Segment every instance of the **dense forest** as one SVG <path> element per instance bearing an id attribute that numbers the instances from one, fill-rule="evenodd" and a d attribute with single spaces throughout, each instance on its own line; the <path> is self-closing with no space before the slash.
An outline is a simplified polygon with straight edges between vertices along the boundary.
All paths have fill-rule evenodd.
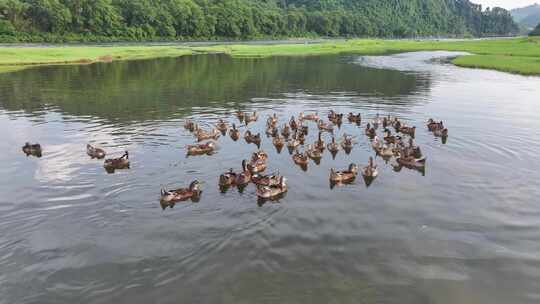
<path id="1" fill-rule="evenodd" d="M 540 36 L 540 24 L 538 24 L 536 28 L 528 35 L 532 36 Z"/>
<path id="2" fill-rule="evenodd" d="M 143 40 L 227 39 L 271 38 L 284 37 L 408 37 L 431 36 L 495 36 L 515 34 L 518 29 L 509 12 L 501 8 L 485 9 L 466 0 L 0 0 L 0 42 L 35 42 Z"/>

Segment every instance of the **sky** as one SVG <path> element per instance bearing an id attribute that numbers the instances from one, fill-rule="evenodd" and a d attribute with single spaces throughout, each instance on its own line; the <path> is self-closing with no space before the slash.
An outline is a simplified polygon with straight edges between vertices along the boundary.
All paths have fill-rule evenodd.
<path id="1" fill-rule="evenodd" d="M 540 3 L 540 0 L 471 0 L 471 2 L 475 3 L 482 4 L 484 8 L 489 6 L 490 7 L 497 6 L 502 7 L 507 9 L 511 9 L 519 7 L 522 7 L 536 3 Z"/>

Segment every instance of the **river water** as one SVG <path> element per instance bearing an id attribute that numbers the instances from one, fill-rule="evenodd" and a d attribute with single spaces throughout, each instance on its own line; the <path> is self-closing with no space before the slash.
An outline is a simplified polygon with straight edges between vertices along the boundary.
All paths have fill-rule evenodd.
<path id="1" fill-rule="evenodd" d="M 456 54 L 441 52 L 422 52 L 387 56 L 359 56 L 355 55 L 234 59 L 221 55 L 201 55 L 178 58 L 72 66 L 40 67 L 0 76 L 0 303 L 412 303 L 538 303 L 540 299 L 540 155 L 540 79 L 490 71 L 458 68 L 437 59 Z M 311 162 L 306 173 L 293 164 L 286 148 L 279 155 L 264 134 L 262 148 L 269 153 L 269 172 L 277 170 L 288 179 L 289 193 L 277 202 L 258 203 L 252 184 L 241 193 L 233 189 L 221 194 L 217 186 L 217 176 L 231 167 L 237 168 L 257 147 L 225 137 L 219 139 L 219 150 L 213 155 L 186 158 L 184 146 L 195 140 L 181 125 L 188 118 L 208 127 L 220 118 L 238 123 L 233 114 L 237 109 L 260 112 L 260 120 L 248 128 L 263 133 L 266 115 L 277 113 L 283 123 L 301 111 L 318 111 L 324 118 L 330 109 L 340 112 L 361 112 L 365 118 L 361 128 L 346 122 L 335 132 L 354 134 L 357 143 L 349 156 L 341 151 L 334 160 L 327 152 L 319 166 Z M 330 168 L 346 168 L 350 162 L 365 164 L 373 153 L 362 127 L 376 114 L 397 116 L 410 125 L 417 125 L 416 141 L 428 159 L 424 174 L 405 168 L 398 172 L 378 157 L 379 177 L 367 188 L 362 178 L 351 185 L 329 189 L 328 174 Z M 159 189 L 187 186 L 194 178 L 205 182 L 199 203 L 185 202 L 164 210 L 159 205 Z M 90 159 L 85 152 L 87 142 L 103 147 L 112 156 L 130 151 L 131 169 L 106 174 L 102 161 Z M 444 120 L 451 133 L 445 144 L 428 132 L 424 122 L 431 117 Z M 44 150 L 41 158 L 25 156 L 20 147 L 27 141 L 40 143 Z M 308 141 L 317 136 L 313 123 Z"/>

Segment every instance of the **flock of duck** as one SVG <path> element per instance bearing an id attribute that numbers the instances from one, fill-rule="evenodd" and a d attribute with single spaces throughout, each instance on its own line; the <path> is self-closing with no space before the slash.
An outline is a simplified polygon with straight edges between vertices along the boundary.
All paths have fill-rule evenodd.
<path id="1" fill-rule="evenodd" d="M 270 138 L 278 153 L 286 146 L 294 163 L 306 172 L 310 159 L 319 165 L 324 152 L 328 150 L 334 159 L 341 149 L 348 155 L 354 147 L 353 135 L 344 134 L 338 140 L 334 135 L 334 130 L 342 125 L 345 115 L 329 110 L 327 123 L 316 112 L 307 114 L 301 112 L 296 119 L 294 115 L 280 127 L 278 115 L 274 114 L 268 117 L 266 123 L 266 135 Z M 423 171 L 427 160 L 419 147 L 414 142 L 416 127 L 408 126 L 396 117 L 377 115 L 367 123 L 364 132 L 371 142 L 371 146 L 377 155 L 387 161 L 394 157 L 397 164 L 392 166 L 398 172 L 403 167 Z M 282 197 L 288 190 L 286 178 L 278 173 L 266 175 L 268 154 L 260 148 L 262 140 L 260 133 L 255 134 L 249 129 L 244 132 L 243 137 L 246 143 L 256 145 L 258 149 L 249 160 L 242 160 L 240 170 L 235 172 L 232 168 L 220 175 L 218 183 L 221 190 L 225 191 L 231 187 L 238 187 L 241 191 L 250 183 L 256 184 L 256 194 L 260 200 L 276 200 Z M 198 143 L 186 146 L 188 156 L 213 154 L 217 147 L 216 140 L 228 134 L 233 141 L 238 141 L 241 137 L 241 132 L 235 123 L 230 124 L 221 119 L 211 130 L 202 129 L 195 121 L 187 120 L 183 127 L 195 136 Z M 368 187 L 378 175 L 378 169 L 373 157 L 370 157 L 367 164 L 360 169 L 357 164 L 352 163 L 345 169 L 330 169 L 329 176 L 331 187 L 352 183 L 360 173 Z M 195 180 L 186 188 L 170 190 L 162 189 L 160 202 L 163 208 L 173 207 L 175 203 L 188 200 L 198 201 L 202 193 L 201 182 Z M 117 170 L 130 168 L 129 154 L 127 150 L 121 157 L 105 159 L 103 166 L 108 173 L 113 173 Z M 449 134 L 442 121 L 430 119 L 426 122 L 428 130 L 445 141 Z M 258 112 L 249 113 L 239 111 L 235 113 L 243 128 L 248 126 L 259 119 Z M 21 148 L 25 154 L 41 157 L 42 153 L 41 145 L 27 143 Z M 87 154 L 94 159 L 104 159 L 107 154 L 103 149 L 87 144 Z M 308 143 L 306 138 L 309 132 L 309 123 L 315 124 L 318 130 L 318 135 L 314 143 Z M 346 117 L 349 123 L 361 126 L 362 120 L 361 114 L 349 113 Z M 326 144 L 323 136 L 324 132 L 331 134 L 331 140 Z M 383 129 L 380 138 L 377 129 Z"/>

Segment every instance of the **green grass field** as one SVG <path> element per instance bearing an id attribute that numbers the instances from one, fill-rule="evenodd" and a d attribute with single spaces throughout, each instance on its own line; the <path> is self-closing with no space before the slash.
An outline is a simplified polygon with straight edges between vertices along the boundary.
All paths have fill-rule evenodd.
<path id="1" fill-rule="evenodd" d="M 9 72 L 36 65 L 67 64 L 87 64 L 101 61 L 145 59 L 163 57 L 176 57 L 198 53 L 215 52 L 226 53 L 233 57 L 305 56 L 324 54 L 352 53 L 373 55 L 413 51 L 432 50 L 463 51 L 474 55 L 457 57 L 452 63 L 464 67 L 491 69 L 507 72 L 529 75 L 540 75 L 540 38 L 528 38 L 522 37 L 510 39 L 438 41 L 434 40 L 427 41 L 364 39 L 333 41 L 317 43 L 280 44 L 272 45 L 221 45 L 205 47 L 165 46 L 105 46 L 101 47 L 75 46 L 23 48 L 0 48 L 0 72 Z"/>

